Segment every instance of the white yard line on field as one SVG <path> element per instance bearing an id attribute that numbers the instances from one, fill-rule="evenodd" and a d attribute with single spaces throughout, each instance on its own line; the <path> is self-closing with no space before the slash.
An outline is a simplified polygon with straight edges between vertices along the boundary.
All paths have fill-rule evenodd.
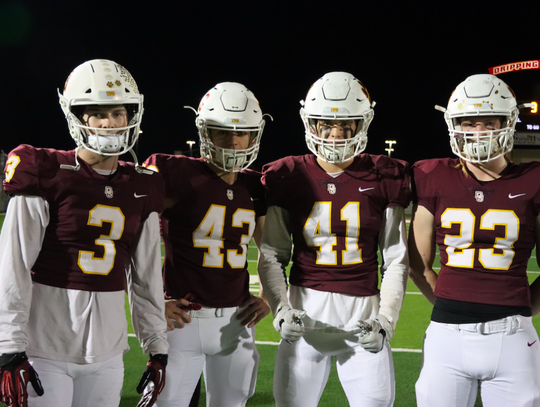
<path id="1" fill-rule="evenodd" d="M 419 353 L 423 353 L 421 349 L 417 349 L 397 348 L 393 348 L 392 351 L 395 352 Z M 278 346 L 280 342 L 266 341 L 256 341 L 254 342 L 258 345 L 263 345 Z M 135 334 L 131 333 L 128 333 L 128 337 L 135 337 Z"/>

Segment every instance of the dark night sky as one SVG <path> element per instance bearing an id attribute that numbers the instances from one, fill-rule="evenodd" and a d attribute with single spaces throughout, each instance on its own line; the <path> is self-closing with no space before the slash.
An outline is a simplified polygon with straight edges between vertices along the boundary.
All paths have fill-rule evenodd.
<path id="1" fill-rule="evenodd" d="M 433 2 L 427 6 L 405 1 L 265 2 L 192 1 L 138 2 L 94 2 L 47 0 L 0 0 L 0 87 L 2 94 L 0 150 L 9 151 L 21 143 L 63 149 L 75 147 L 57 100 L 56 88 L 61 88 L 72 69 L 86 60 L 97 58 L 111 59 L 125 66 L 132 73 L 145 97 L 145 112 L 138 150 L 141 163 L 152 152 L 188 151 L 187 140 L 198 140 L 192 111 L 183 109 L 184 105 L 197 106 L 204 93 L 219 81 L 236 81 L 245 84 L 259 99 L 263 111 L 274 116 L 274 122 L 267 123 L 260 154 L 255 167 L 286 155 L 307 153 L 298 105 L 314 81 L 327 72 L 339 70 L 350 72 L 363 82 L 376 102 L 375 117 L 369 130 L 367 152 L 384 155 L 385 139 L 397 139 L 394 156 L 409 161 L 451 155 L 446 127 L 441 113 L 434 110 L 434 104 L 445 105 L 455 86 L 472 73 L 486 73 L 490 66 L 539 58 L 537 19 L 540 14 L 540 2 Z M 524 75 L 505 74 L 500 76 L 518 92 L 529 85 L 523 78 L 540 78 L 539 70 Z"/>

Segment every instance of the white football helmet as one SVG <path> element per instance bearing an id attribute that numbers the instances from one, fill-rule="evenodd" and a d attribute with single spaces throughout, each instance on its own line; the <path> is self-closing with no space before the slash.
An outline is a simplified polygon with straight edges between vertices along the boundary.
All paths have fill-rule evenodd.
<path id="1" fill-rule="evenodd" d="M 457 86 L 451 96 L 446 109 L 436 105 L 437 109 L 443 111 L 449 131 L 451 148 L 454 154 L 462 159 L 472 163 L 489 162 L 511 151 L 513 147 L 513 136 L 519 112 L 514 92 L 508 85 L 496 76 L 488 74 L 478 74 L 469 77 Z M 473 120 L 480 116 L 491 116 L 500 117 L 502 129 L 482 131 L 462 131 L 461 122 L 464 118 Z"/>
<path id="2" fill-rule="evenodd" d="M 138 140 L 143 112 L 143 96 L 139 92 L 136 82 L 128 71 L 122 66 L 112 61 L 103 59 L 89 60 L 75 68 L 66 81 L 62 95 L 58 90 L 60 105 L 66 117 L 71 136 L 79 146 L 100 155 L 113 156 L 120 155 L 131 150 Z M 114 134 L 109 132 L 104 134 L 102 129 L 94 128 L 86 125 L 82 118 L 84 108 L 89 105 L 111 106 L 122 105 L 126 108 L 128 116 L 128 123 L 126 127 L 116 128 Z"/>
<path id="3" fill-rule="evenodd" d="M 331 163 L 342 163 L 360 154 L 365 150 L 367 143 L 367 131 L 374 115 L 373 107 L 375 103 L 371 101 L 368 91 L 358 79 L 346 72 L 332 72 L 325 75 L 313 84 L 306 97 L 305 101 L 300 102 L 302 106 L 300 113 L 305 129 L 305 135 L 308 148 L 316 155 L 325 161 Z M 317 120 L 353 120 L 357 123 L 356 132 L 351 138 L 343 140 L 331 140 L 320 137 L 317 131 Z"/>
<path id="4" fill-rule="evenodd" d="M 261 138 L 265 123 L 261 109 L 258 102 L 253 93 L 242 84 L 231 82 L 224 82 L 216 85 L 206 93 L 202 99 L 196 112 L 196 125 L 199 132 L 201 156 L 220 169 L 229 172 L 237 172 L 249 167 L 257 157 L 260 146 Z M 229 149 L 215 146 L 210 137 L 209 129 L 248 131 L 251 131 L 249 147 L 245 149 Z"/>

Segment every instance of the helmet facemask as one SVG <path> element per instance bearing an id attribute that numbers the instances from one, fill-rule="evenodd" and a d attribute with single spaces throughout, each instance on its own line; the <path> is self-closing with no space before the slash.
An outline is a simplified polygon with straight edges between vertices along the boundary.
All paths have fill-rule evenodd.
<path id="1" fill-rule="evenodd" d="M 126 126 L 108 129 L 97 127 L 93 127 L 85 123 L 83 118 L 85 109 L 93 105 L 81 105 L 73 109 L 68 113 L 67 118 L 69 129 L 78 146 L 81 146 L 90 151 L 100 155 L 111 156 L 120 155 L 130 151 L 134 146 L 138 139 L 140 131 L 140 122 L 138 111 L 138 106 L 123 105 L 126 109 L 128 122 Z M 100 105 L 100 107 L 116 107 L 113 105 Z"/>
<path id="2" fill-rule="evenodd" d="M 329 137 L 329 132 L 326 134 L 317 128 L 317 124 L 321 122 L 332 124 L 334 121 L 338 123 L 343 121 L 339 119 L 324 119 L 306 118 L 302 116 L 306 130 L 306 142 L 309 149 L 315 154 L 326 162 L 335 164 L 347 161 L 362 153 L 365 149 L 367 145 L 367 130 L 373 117 L 372 109 L 365 117 L 354 120 L 356 127 L 354 133 L 346 128 L 343 129 L 344 133 L 344 138 L 340 139 L 334 139 Z M 343 120 L 348 122 L 348 118 Z"/>
<path id="3" fill-rule="evenodd" d="M 460 124 L 456 123 L 450 131 L 450 142 L 453 153 L 464 160 L 473 163 L 482 163 L 492 161 L 512 151 L 513 145 L 513 136 L 515 124 L 515 120 L 513 125 L 508 125 L 511 120 L 504 120 L 507 125 L 501 129 L 478 131 L 463 131 Z M 460 121 L 459 119 L 453 119 L 454 123 Z"/>
<path id="4" fill-rule="evenodd" d="M 259 126 L 222 126 L 207 122 L 199 118 L 196 123 L 200 137 L 200 146 L 201 156 L 218 168 L 227 172 L 239 172 L 249 167 L 256 159 L 259 151 L 261 138 L 265 123 L 263 120 Z M 250 131 L 248 148 L 244 149 L 232 149 L 220 147 L 215 145 L 210 135 L 210 130 L 238 131 L 241 132 Z"/>

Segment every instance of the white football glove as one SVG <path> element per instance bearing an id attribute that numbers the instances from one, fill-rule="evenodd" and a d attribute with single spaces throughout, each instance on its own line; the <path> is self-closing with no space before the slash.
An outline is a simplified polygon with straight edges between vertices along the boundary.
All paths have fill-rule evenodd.
<path id="1" fill-rule="evenodd" d="M 361 320 L 357 322 L 358 330 L 359 328 L 358 342 L 363 348 L 372 353 L 378 353 L 383 349 L 385 340 L 389 341 L 393 337 L 394 331 L 393 327 L 383 315 L 379 315 L 374 319 L 369 319 L 365 321 Z"/>
<path id="2" fill-rule="evenodd" d="M 288 343 L 296 342 L 305 334 L 305 327 L 302 321 L 306 314 L 306 311 L 294 309 L 287 305 L 279 307 L 273 322 L 274 328 L 281 333 L 281 338 Z"/>

